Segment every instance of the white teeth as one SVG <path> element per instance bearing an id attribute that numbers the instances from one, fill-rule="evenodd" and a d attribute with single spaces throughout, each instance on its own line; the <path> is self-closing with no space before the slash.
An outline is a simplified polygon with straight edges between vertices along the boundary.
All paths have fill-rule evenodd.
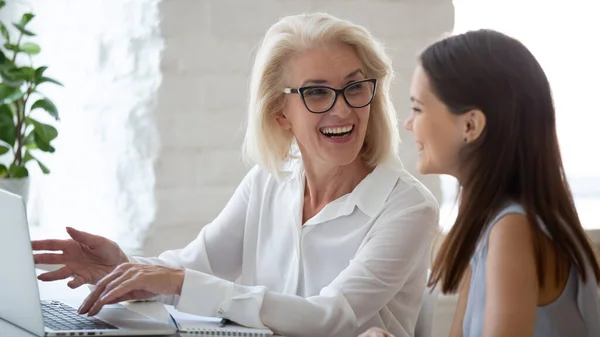
<path id="1" fill-rule="evenodd" d="M 349 132 L 353 129 L 353 125 L 351 126 L 342 127 L 328 128 L 321 128 L 320 131 L 325 134 L 332 135 L 341 134 Z"/>

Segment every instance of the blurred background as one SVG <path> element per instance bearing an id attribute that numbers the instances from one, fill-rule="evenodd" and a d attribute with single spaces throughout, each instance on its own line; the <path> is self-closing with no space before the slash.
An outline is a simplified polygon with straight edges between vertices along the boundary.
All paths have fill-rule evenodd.
<path id="1" fill-rule="evenodd" d="M 267 28 L 285 15 L 323 11 L 365 26 L 384 43 L 397 72 L 392 96 L 402 122 L 409 114 L 408 86 L 419 50 L 446 35 L 479 28 L 494 28 L 519 39 L 533 51 L 547 73 L 555 95 L 559 136 L 564 162 L 583 224 L 597 243 L 600 226 L 600 110 L 596 101 L 600 87 L 600 58 L 598 4 L 590 0 L 555 1 L 549 0 L 283 0 L 8 0 L 0 15 L 11 37 L 0 36 L 2 44 L 14 43 L 20 32 L 11 23 L 19 23 L 24 12 L 36 14 L 26 26 L 35 36 L 22 37 L 40 46 L 41 51 L 31 56 L 22 55 L 18 60 L 49 68 L 43 73 L 64 85 L 40 85 L 39 90 L 55 104 L 60 120 L 40 115 L 39 120 L 55 128 L 58 134 L 52 143 L 55 153 L 36 151 L 36 156 L 51 172 L 45 175 L 32 160 L 29 170 L 28 208 L 32 237 L 65 237 L 64 226 L 70 226 L 112 238 L 131 254 L 151 255 L 187 244 L 220 211 L 248 169 L 241 161 L 240 147 L 243 136 L 249 74 L 256 48 Z M 406 168 L 428 186 L 442 205 L 441 225 L 447 230 L 452 225 L 456 182 L 447 176 L 420 177 L 415 171 L 416 150 L 410 135 L 402 130 L 401 156 Z M 446 336 L 453 304 L 452 299 L 441 300 L 436 331 Z M 8 165 L 10 152 L 0 156 L 0 164 Z"/>

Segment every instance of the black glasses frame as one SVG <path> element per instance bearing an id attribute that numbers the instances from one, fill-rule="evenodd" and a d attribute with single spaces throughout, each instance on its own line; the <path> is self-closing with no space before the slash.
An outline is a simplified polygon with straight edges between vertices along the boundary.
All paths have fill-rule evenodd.
<path id="1" fill-rule="evenodd" d="M 337 100 L 339 95 L 341 95 L 348 106 L 354 108 L 360 108 L 370 105 L 376 93 L 377 85 L 377 79 L 366 79 L 364 80 L 356 81 L 351 83 L 340 89 L 338 89 L 326 86 L 318 85 L 307 86 L 298 88 L 285 88 L 283 93 L 288 94 L 295 93 L 299 94 L 304 104 L 308 111 L 312 113 L 318 114 L 325 113 L 331 110 L 335 104 Z M 328 108 L 323 111 L 314 111 L 309 108 L 305 100 L 304 91 L 312 89 L 318 89 L 321 88 L 328 89 L 335 92 L 335 96 L 331 104 Z M 359 106 L 355 106 L 350 103 L 345 95 L 345 91 L 350 87 L 357 84 L 367 82 L 373 83 L 373 91 L 370 100 L 366 104 Z"/>

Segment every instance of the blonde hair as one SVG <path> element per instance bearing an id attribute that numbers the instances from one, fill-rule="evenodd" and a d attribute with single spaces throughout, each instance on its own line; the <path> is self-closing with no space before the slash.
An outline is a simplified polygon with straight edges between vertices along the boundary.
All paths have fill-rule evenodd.
<path id="1" fill-rule="evenodd" d="M 352 47 L 363 64 L 366 76 L 378 79 L 376 94 L 371 104 L 371 111 L 364 143 L 360 155 L 368 165 L 373 166 L 387 160 L 399 160 L 397 154 L 398 146 L 400 141 L 396 111 L 389 97 L 389 89 L 394 75 L 390 60 L 385 52 L 382 44 L 373 38 L 365 28 L 323 13 L 288 16 L 283 18 L 268 30 L 257 53 L 251 75 L 249 104 L 247 116 L 247 127 L 243 147 L 244 160 L 250 164 L 257 164 L 277 177 L 281 177 L 282 165 L 290 159 L 292 146 L 294 139 L 292 133 L 279 127 L 274 117 L 282 113 L 284 106 L 284 65 L 293 55 L 310 49 L 335 43 L 343 43 Z"/>

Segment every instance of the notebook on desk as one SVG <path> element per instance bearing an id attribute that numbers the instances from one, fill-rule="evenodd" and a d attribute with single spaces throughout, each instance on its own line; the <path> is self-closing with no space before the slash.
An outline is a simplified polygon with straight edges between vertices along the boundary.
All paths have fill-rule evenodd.
<path id="1" fill-rule="evenodd" d="M 179 332 L 192 333 L 208 336 L 247 336 L 254 337 L 273 336 L 273 331 L 266 329 L 251 328 L 242 326 L 232 323 L 224 326 L 220 326 L 221 318 L 199 316 L 183 313 L 176 310 L 173 306 L 167 305 L 165 307 L 171 316 Z"/>

